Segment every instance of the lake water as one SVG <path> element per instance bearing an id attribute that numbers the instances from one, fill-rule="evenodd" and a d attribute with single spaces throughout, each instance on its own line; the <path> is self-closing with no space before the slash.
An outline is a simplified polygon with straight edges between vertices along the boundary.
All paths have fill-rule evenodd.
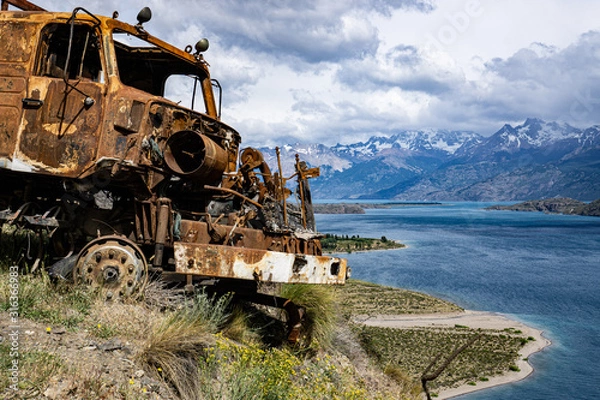
<path id="1" fill-rule="evenodd" d="M 412 206 L 372 210 L 363 215 L 316 215 L 319 232 L 367 237 L 395 239 L 409 245 L 405 249 L 346 254 L 354 278 L 424 292 L 449 300 L 465 308 L 501 313 L 544 331 L 544 335 L 553 342 L 552 346 L 529 358 L 535 370 L 528 378 L 520 382 L 462 396 L 460 400 L 519 399 L 600 399 L 600 218 L 505 211 L 485 211 L 486 203 L 454 203 L 437 206 Z"/>

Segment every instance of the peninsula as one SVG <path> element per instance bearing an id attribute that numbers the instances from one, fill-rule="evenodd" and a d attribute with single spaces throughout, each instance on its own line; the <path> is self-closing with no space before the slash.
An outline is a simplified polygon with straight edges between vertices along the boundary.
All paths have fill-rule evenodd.
<path id="1" fill-rule="evenodd" d="M 405 245 L 395 240 L 389 239 L 384 236 L 378 239 L 372 238 L 364 238 L 354 235 L 351 237 L 344 235 L 327 234 L 321 240 L 323 251 L 326 253 L 349 253 L 357 251 L 389 250 L 407 247 Z"/>
<path id="2" fill-rule="evenodd" d="M 395 207 L 418 206 L 423 206 L 442 205 L 442 203 L 434 202 L 387 202 L 383 203 L 321 203 L 313 204 L 313 210 L 315 214 L 365 214 L 365 209 L 387 209 Z"/>

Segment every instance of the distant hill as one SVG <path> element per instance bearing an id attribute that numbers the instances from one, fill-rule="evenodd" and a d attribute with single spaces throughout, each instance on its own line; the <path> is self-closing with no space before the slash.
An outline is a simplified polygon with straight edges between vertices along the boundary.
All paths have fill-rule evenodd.
<path id="1" fill-rule="evenodd" d="M 530 118 L 518 126 L 505 125 L 491 137 L 484 137 L 474 132 L 440 130 L 402 131 L 389 137 L 372 137 L 368 141 L 351 144 L 340 144 L 330 147 L 322 145 L 288 145 L 281 149 L 285 175 L 293 174 L 293 160 L 296 153 L 313 166 L 321 166 L 321 177 L 311 181 L 313 197 L 319 199 L 378 199 L 412 201 L 516 201 L 524 199 L 565 197 L 589 200 L 600 198 L 600 124 L 581 130 L 570 125 Z M 275 153 L 273 149 L 262 149 L 269 163 L 276 166 Z"/>
<path id="2" fill-rule="evenodd" d="M 588 204 L 580 201 L 568 198 L 556 198 L 551 199 L 528 201 L 508 206 L 496 205 L 485 208 L 491 210 L 531 211 L 576 215 L 593 216 L 600 216 L 600 199 Z"/>

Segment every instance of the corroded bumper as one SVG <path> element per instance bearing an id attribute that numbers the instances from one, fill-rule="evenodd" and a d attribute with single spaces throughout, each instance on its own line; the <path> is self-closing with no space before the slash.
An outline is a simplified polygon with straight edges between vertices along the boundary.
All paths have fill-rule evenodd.
<path id="1" fill-rule="evenodd" d="M 344 284 L 349 272 L 346 259 L 326 256 L 315 256 L 219 245 L 175 242 L 174 246 L 176 267 L 176 273 L 213 277 L 252 280 L 267 282 L 296 283 L 323 284 Z"/>

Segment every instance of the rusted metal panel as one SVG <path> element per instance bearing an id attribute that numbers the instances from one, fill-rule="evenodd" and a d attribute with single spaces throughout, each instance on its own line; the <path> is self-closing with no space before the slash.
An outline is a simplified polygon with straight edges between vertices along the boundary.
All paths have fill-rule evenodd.
<path id="1" fill-rule="evenodd" d="M 344 284 L 347 274 L 347 264 L 345 259 L 334 257 L 304 255 L 218 245 L 197 244 L 174 242 L 176 269 L 177 273 L 203 276 L 250 280 L 267 282 L 322 284 Z"/>
<path id="2" fill-rule="evenodd" d="M 142 102 L 121 97 L 117 102 L 117 110 L 114 122 L 115 127 L 123 129 L 129 132 L 138 132 L 140 128 L 140 125 L 144 116 L 144 112 L 145 104 Z"/>
<path id="3" fill-rule="evenodd" d="M 23 23 L 14 23 L 0 20 L 0 37 L 2 41 L 0 52 L 0 156 L 11 156 L 14 150 L 20 122 L 21 110 L 26 87 L 26 81 L 31 55 L 32 45 L 31 40 L 34 31 L 35 25 Z"/>
<path id="4" fill-rule="evenodd" d="M 249 228 L 237 227 L 231 225 L 211 224 L 202 221 L 182 220 L 180 227 L 182 241 L 188 243 L 222 244 L 240 247 L 264 250 L 312 255 L 318 256 L 322 255 L 322 249 L 316 233 L 313 238 L 300 238 L 290 234 L 279 234 L 273 233 L 267 234 L 261 230 Z"/>
<path id="5" fill-rule="evenodd" d="M 2 0 L 1 7 L 2 11 L 8 10 L 8 6 L 11 5 L 18 8 L 22 10 L 31 11 L 45 11 L 44 9 L 26 0 Z"/>
<path id="6" fill-rule="evenodd" d="M 33 169 L 75 177 L 79 175 L 84 171 L 94 162 L 98 145 L 98 136 L 101 124 L 103 95 L 102 84 L 89 82 L 79 82 L 76 91 L 66 85 L 62 79 L 39 77 L 31 77 L 27 97 L 31 101 L 39 101 L 39 107 L 31 107 L 24 110 L 24 124 L 19 147 L 19 158 L 30 165 Z M 85 103 L 87 97 L 94 99 L 94 104 L 88 107 Z"/>
<path id="7" fill-rule="evenodd" d="M 21 62 L 26 62 L 30 59 L 32 48 L 33 48 L 31 40 L 34 27 L 30 24 L 19 22 L 2 21 L 0 25 L 0 32 L 2 39 L 2 51 L 0 51 L 0 61 Z"/>
<path id="8" fill-rule="evenodd" d="M 202 243 L 225 244 L 249 248 L 267 250 L 272 250 L 271 245 L 271 241 L 262 231 L 254 229 L 236 227 L 227 225 L 213 224 L 209 224 L 201 221 L 181 220 L 181 237 L 183 242 L 194 243 Z"/>

